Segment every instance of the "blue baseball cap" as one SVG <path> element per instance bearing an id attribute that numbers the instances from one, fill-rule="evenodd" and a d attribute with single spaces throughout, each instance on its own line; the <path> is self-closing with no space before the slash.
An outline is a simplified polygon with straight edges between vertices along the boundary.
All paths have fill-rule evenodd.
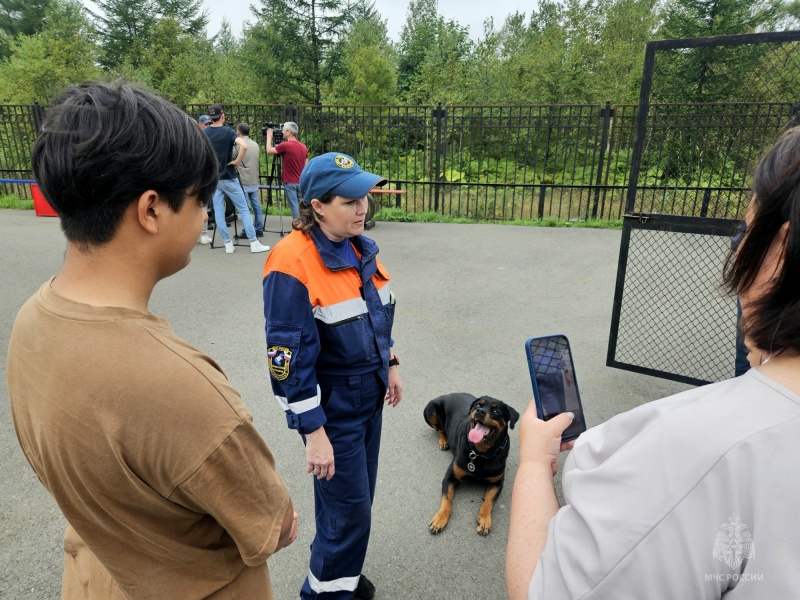
<path id="1" fill-rule="evenodd" d="M 340 152 L 330 152 L 314 158 L 307 163 L 300 176 L 299 187 L 303 197 L 304 204 L 309 205 L 312 199 L 318 199 L 328 193 L 350 199 L 363 198 L 374 186 L 388 182 L 385 178 L 362 170 L 353 158 Z"/>
<path id="2" fill-rule="evenodd" d="M 198 118 L 199 123 L 203 124 L 207 124 L 212 123 L 211 119 L 208 115 L 204 114 Z"/>

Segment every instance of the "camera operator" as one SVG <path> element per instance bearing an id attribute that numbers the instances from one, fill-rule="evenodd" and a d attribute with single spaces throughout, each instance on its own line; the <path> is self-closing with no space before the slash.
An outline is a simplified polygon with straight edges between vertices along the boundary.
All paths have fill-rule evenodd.
<path id="1" fill-rule="evenodd" d="M 293 219 L 299 218 L 298 199 L 298 194 L 300 175 L 308 160 L 308 149 L 304 144 L 297 140 L 297 135 L 299 131 L 297 124 L 293 122 L 285 122 L 282 127 L 283 136 L 285 141 L 281 142 L 275 146 L 273 142 L 274 132 L 270 126 L 266 132 L 266 150 L 268 155 L 280 155 L 282 159 L 282 181 L 287 202 L 290 208 Z"/>

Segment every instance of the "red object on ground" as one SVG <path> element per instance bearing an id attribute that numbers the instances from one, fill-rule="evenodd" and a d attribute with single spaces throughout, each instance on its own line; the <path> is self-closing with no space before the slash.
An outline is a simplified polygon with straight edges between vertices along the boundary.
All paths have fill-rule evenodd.
<path id="1" fill-rule="evenodd" d="M 34 203 L 35 213 L 38 216 L 52 216 L 57 217 L 58 215 L 40 192 L 37 184 L 31 184 L 31 191 Z"/>

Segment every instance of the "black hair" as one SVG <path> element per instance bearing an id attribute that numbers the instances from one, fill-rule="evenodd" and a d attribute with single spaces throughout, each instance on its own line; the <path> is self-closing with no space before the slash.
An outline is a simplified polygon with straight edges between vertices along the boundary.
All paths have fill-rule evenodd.
<path id="1" fill-rule="evenodd" d="M 58 214 L 67 239 L 85 249 L 90 245 L 102 245 L 113 238 L 128 206 L 147 190 L 155 190 L 176 213 L 180 210 L 187 195 L 207 206 L 217 185 L 218 171 L 217 159 L 209 139 L 191 118 L 166 100 L 123 81 L 110 84 L 89 82 L 67 88 L 48 110 L 32 152 L 32 170 L 41 191 Z"/>
<path id="2" fill-rule="evenodd" d="M 250 132 L 250 127 L 247 123 L 241 122 L 243 123 L 239 123 L 236 130 L 244 136 L 249 136 Z"/>
<path id="3" fill-rule="evenodd" d="M 302 231 L 308 233 L 316 226 L 318 226 L 319 215 L 313 209 L 309 203 L 308 205 L 301 201 L 299 208 L 299 216 L 293 221 L 292 225 L 293 229 Z M 325 193 L 318 200 L 324 204 L 330 203 L 336 195 L 331 193 Z"/>
<path id="4" fill-rule="evenodd" d="M 759 162 L 753 176 L 753 208 L 750 221 L 737 250 L 729 254 L 724 267 L 724 286 L 732 293 L 742 293 L 752 287 L 773 242 L 783 226 L 789 223 L 782 266 L 761 297 L 753 302 L 749 316 L 742 324 L 747 336 L 757 348 L 771 354 L 779 354 L 787 350 L 800 351 L 800 240 L 797 235 L 800 224 L 800 126 L 785 132 Z"/>

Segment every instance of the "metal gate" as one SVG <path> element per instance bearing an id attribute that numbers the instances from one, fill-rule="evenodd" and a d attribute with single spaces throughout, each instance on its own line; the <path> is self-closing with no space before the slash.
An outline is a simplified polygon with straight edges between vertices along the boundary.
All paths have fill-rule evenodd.
<path id="1" fill-rule="evenodd" d="M 800 31 L 649 42 L 647 46 L 635 141 L 627 196 L 606 365 L 693 384 L 701 384 L 733 377 L 737 312 L 735 300 L 720 290 L 722 267 L 730 246 L 730 238 L 743 216 L 750 197 L 750 175 L 755 162 L 785 128 L 797 124 L 800 113 Z"/>

